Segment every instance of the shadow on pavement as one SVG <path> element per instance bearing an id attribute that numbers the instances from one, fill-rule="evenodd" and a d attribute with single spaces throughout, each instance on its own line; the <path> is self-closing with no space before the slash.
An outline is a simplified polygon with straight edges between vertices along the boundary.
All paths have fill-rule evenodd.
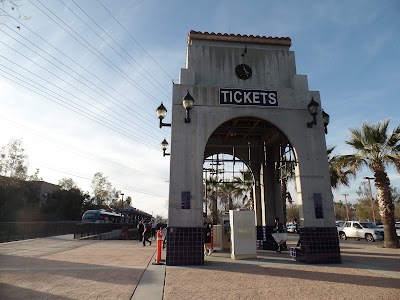
<path id="1" fill-rule="evenodd" d="M 37 291 L 30 289 L 19 287 L 12 285 L 1 283 L 0 284 L 0 299 L 5 299 L 12 300 L 16 299 L 18 300 L 22 299 L 26 299 L 26 296 L 29 295 L 29 299 L 39 299 L 70 300 L 74 298 L 68 298 L 70 297 L 61 296 L 57 296 L 53 294 Z"/>
<path id="2" fill-rule="evenodd" d="M 258 259 L 243 260 L 239 263 L 225 262 L 220 261 L 216 263 L 212 261 L 207 261 L 207 264 L 203 266 L 191 266 L 191 268 L 198 268 L 210 270 L 248 274 L 259 275 L 276 276 L 282 278 L 298 279 L 302 280 L 321 281 L 336 283 L 359 285 L 366 286 L 384 288 L 399 288 L 400 284 L 400 279 L 385 277 L 380 277 L 378 282 L 376 277 L 370 271 L 366 270 L 364 275 L 352 275 L 347 272 L 340 272 L 340 269 L 345 268 L 350 269 L 355 268 L 340 264 L 332 265 L 309 265 L 288 263 L 283 260 L 278 263 L 286 264 L 286 267 L 274 266 L 268 266 L 267 258 Z M 318 271 L 318 269 L 327 267 L 330 268 L 339 268 L 339 270 L 335 272 L 329 272 L 329 269 L 324 272 Z M 254 264 L 254 262 L 258 262 L 261 264 Z M 305 271 L 304 267 L 310 269 Z"/>

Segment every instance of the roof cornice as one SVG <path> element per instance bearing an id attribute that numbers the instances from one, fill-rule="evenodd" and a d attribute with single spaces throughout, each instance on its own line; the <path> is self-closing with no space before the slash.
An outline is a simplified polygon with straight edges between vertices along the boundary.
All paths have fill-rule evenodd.
<path id="1" fill-rule="evenodd" d="M 248 43 L 276 45 L 280 45 L 291 46 L 291 39 L 288 37 L 279 37 L 246 35 L 221 33 L 207 32 L 203 32 L 191 30 L 188 35 L 188 43 L 190 44 L 192 40 L 209 40 L 231 42 Z"/>

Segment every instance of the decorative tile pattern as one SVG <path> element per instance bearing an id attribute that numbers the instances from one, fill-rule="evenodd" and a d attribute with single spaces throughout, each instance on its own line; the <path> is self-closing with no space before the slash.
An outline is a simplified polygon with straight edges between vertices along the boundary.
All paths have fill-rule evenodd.
<path id="1" fill-rule="evenodd" d="M 302 242 L 300 249 L 296 249 L 296 261 L 303 262 L 309 264 L 328 264 L 341 263 L 341 257 L 340 253 L 339 240 L 336 227 L 308 227 L 306 228 L 300 228 L 300 238 Z M 179 265 L 204 265 L 204 231 L 202 227 L 169 227 L 167 230 L 167 243 L 166 264 L 170 266 Z M 275 251 L 278 247 L 271 234 L 273 231 L 273 226 L 257 226 L 257 249 L 262 250 L 271 250 Z M 262 240 L 259 239 L 262 231 Z"/>
<path id="2" fill-rule="evenodd" d="M 264 240 L 264 235 L 265 231 L 263 226 L 256 226 L 256 234 L 257 240 Z"/>
<path id="3" fill-rule="evenodd" d="M 260 250 L 273 250 L 273 251 L 277 250 L 278 246 L 271 234 L 272 234 L 274 226 L 257 226 L 257 249 Z M 261 231 L 261 234 L 259 234 L 259 231 Z M 262 237 L 261 238 L 261 239 L 258 238 Z"/>
<path id="4" fill-rule="evenodd" d="M 166 260 L 166 264 L 170 266 L 179 265 L 204 265 L 204 231 L 203 227 L 167 227 L 167 243 Z"/>
<path id="5" fill-rule="evenodd" d="M 341 263 L 341 259 L 339 243 L 339 239 L 336 227 L 308 227 L 304 228 L 300 228 L 300 235 L 301 245 L 300 249 L 296 251 L 296 261 L 313 264 L 328 264 Z"/>

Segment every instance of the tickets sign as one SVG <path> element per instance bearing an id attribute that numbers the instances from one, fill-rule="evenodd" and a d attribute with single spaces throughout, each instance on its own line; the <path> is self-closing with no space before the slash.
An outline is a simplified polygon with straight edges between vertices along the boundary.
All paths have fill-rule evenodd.
<path id="1" fill-rule="evenodd" d="M 221 105 L 227 104 L 230 105 L 253 106 L 263 106 L 278 107 L 278 95 L 277 91 L 265 90 L 254 90 L 234 89 L 220 88 L 219 101 Z"/>

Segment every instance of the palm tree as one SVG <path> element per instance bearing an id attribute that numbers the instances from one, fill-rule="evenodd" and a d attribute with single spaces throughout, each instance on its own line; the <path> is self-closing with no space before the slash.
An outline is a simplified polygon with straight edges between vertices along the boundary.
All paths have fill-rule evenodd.
<path id="1" fill-rule="evenodd" d="M 355 174 L 354 170 L 346 168 L 346 167 L 341 160 L 341 156 L 335 155 L 333 155 L 333 152 L 336 147 L 335 146 L 327 148 L 327 152 L 330 175 L 331 186 L 334 190 L 338 188 L 342 185 L 347 186 L 349 186 L 350 181 L 349 180 L 350 175 L 355 176 Z"/>
<path id="2" fill-rule="evenodd" d="M 225 204 L 225 209 L 226 211 L 234 209 L 233 208 L 233 198 L 237 195 L 237 191 L 238 187 L 236 182 L 234 180 L 230 182 L 225 182 L 221 187 L 221 194 L 225 196 L 227 200 L 227 201 Z"/>
<path id="3" fill-rule="evenodd" d="M 214 225 L 217 224 L 218 218 L 218 207 L 217 203 L 218 195 L 219 180 L 218 176 L 210 176 L 208 180 L 206 182 L 207 190 L 207 194 L 210 198 L 210 201 L 207 203 L 210 203 L 210 209 L 212 221 Z"/>
<path id="4" fill-rule="evenodd" d="M 253 186 L 254 184 L 252 171 L 248 169 L 245 170 L 239 172 L 243 173 L 242 174 L 242 177 L 234 177 L 234 181 L 236 182 L 236 187 L 235 196 L 238 197 L 243 197 L 242 200 L 242 204 L 244 208 L 252 210 L 254 209 L 253 196 Z"/>
<path id="5" fill-rule="evenodd" d="M 400 126 L 394 129 L 392 133 L 388 136 L 388 130 L 389 120 L 385 120 L 373 125 L 365 123 L 362 125 L 362 129 L 350 129 L 351 135 L 351 139 L 345 142 L 354 148 L 356 153 L 351 155 L 345 155 L 340 158 L 341 163 L 347 165 L 350 171 L 354 173 L 366 165 L 374 174 L 375 180 L 375 185 L 377 192 L 377 198 L 379 206 L 379 211 L 383 222 L 385 237 L 384 246 L 390 248 L 398 248 L 399 244 L 395 229 L 394 206 L 389 179 L 385 167 L 393 165 L 400 174 Z"/>

